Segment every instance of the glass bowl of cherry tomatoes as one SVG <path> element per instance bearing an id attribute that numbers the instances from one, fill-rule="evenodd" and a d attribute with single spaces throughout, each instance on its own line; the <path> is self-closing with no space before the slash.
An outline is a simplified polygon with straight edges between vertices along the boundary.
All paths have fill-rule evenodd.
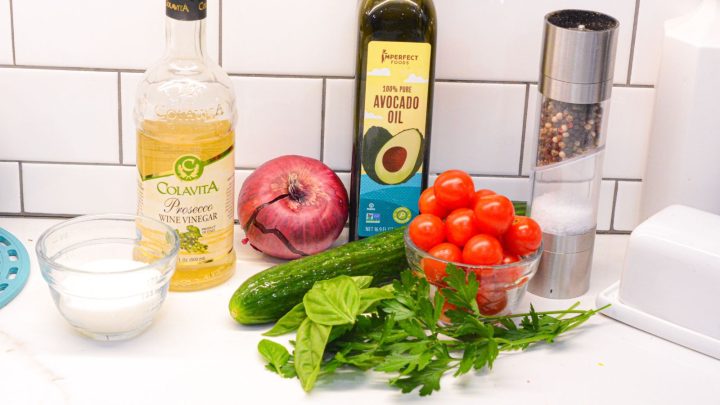
<path id="1" fill-rule="evenodd" d="M 505 315 L 512 313 L 526 292 L 528 282 L 536 273 L 542 252 L 542 231 L 536 222 L 528 217 L 516 215 L 514 204 L 506 197 L 487 189 L 475 190 L 473 181 L 467 173 L 457 170 L 450 170 L 440 175 L 432 186 L 422 193 L 419 203 L 420 213 L 409 225 L 405 233 L 406 256 L 412 271 L 428 280 L 433 295 L 446 286 L 447 266 L 453 265 L 467 274 L 474 274 L 479 285 L 477 303 L 481 314 L 487 316 Z M 452 307 L 447 303 L 445 310 Z"/>

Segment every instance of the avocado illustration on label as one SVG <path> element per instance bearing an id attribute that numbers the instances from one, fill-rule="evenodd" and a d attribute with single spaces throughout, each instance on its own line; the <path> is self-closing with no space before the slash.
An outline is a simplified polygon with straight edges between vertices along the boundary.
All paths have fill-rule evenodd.
<path id="1" fill-rule="evenodd" d="M 403 183 L 410 179 L 419 169 L 422 164 L 423 151 L 424 147 L 423 136 L 417 129 L 407 129 L 393 136 L 385 128 L 373 126 L 364 135 L 362 164 L 368 176 L 378 183 L 386 185 L 391 185 Z"/>

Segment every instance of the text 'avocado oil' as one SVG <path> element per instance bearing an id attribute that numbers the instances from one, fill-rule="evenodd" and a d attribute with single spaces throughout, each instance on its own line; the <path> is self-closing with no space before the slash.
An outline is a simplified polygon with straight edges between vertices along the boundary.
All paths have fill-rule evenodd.
<path id="1" fill-rule="evenodd" d="M 360 10 L 358 54 L 356 77 L 356 102 L 350 207 L 350 240 L 366 237 L 405 225 L 418 213 L 418 198 L 427 184 L 434 77 L 436 30 L 435 9 L 432 0 L 363 0 Z"/>

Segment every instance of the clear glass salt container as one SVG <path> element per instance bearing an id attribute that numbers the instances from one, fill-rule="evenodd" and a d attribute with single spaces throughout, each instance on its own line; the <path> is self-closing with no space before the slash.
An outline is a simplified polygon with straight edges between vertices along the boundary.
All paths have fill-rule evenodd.
<path id="1" fill-rule="evenodd" d="M 543 230 L 544 250 L 538 272 L 529 285 L 529 291 L 542 297 L 562 299 L 580 296 L 589 290 L 590 272 L 597 224 L 596 220 L 602 174 L 604 151 L 619 23 L 615 18 L 597 12 L 582 10 L 562 10 L 546 14 L 543 41 L 543 51 L 539 84 L 538 111 L 536 125 L 535 156 L 532 173 L 532 196 L 530 204 L 530 216 L 537 221 Z"/>

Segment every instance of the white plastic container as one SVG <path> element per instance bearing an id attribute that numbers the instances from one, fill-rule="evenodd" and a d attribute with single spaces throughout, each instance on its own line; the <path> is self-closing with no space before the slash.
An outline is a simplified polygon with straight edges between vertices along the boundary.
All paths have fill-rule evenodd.
<path id="1" fill-rule="evenodd" d="M 716 158 L 720 147 L 720 128 L 716 122 L 720 105 L 720 0 L 704 0 L 694 13 L 666 22 L 660 70 L 656 90 L 652 132 L 648 155 L 640 218 L 645 219 L 671 204 L 684 204 L 720 215 L 720 187 L 717 182 L 720 177 L 720 159 Z"/>
<path id="2" fill-rule="evenodd" d="M 612 304 L 605 314 L 641 329 L 720 359 L 720 239 L 720 216 L 684 206 L 674 205 L 664 209 L 644 222 L 635 229 L 630 238 L 620 282 L 598 296 L 598 305 Z"/>

